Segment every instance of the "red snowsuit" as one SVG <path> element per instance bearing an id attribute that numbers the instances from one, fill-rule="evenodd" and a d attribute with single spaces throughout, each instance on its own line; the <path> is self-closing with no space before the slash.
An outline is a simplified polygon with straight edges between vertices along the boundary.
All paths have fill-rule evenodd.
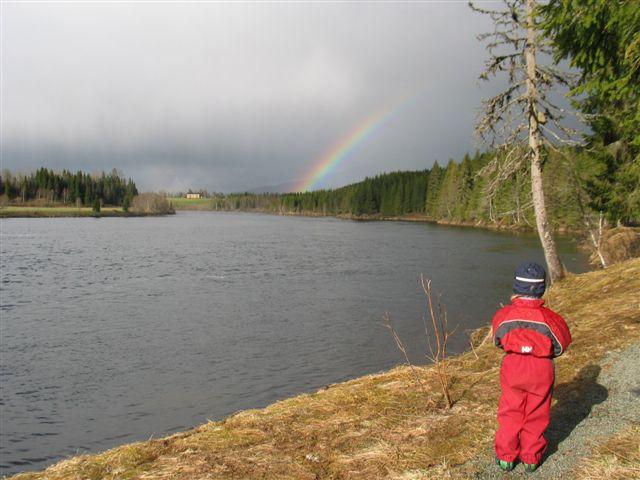
<path id="1" fill-rule="evenodd" d="M 499 426 L 495 438 L 495 451 L 498 458 L 510 462 L 519 457 L 522 462 L 530 464 L 539 464 L 548 443 L 543 435 L 550 421 L 550 408 L 554 378 L 553 358 L 562 354 L 571 342 L 570 332 L 563 318 L 551 310 L 542 306 L 544 301 L 540 299 L 515 297 L 511 304 L 504 307 L 495 314 L 492 323 L 495 344 L 505 350 L 506 354 L 502 361 L 500 376 L 502 392 L 498 409 L 498 420 Z"/>

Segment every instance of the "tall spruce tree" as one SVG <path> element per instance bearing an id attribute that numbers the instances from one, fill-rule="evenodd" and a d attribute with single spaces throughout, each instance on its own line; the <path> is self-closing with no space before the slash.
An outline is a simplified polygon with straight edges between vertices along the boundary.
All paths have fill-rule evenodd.
<path id="1" fill-rule="evenodd" d="M 640 2 L 633 0 L 604 1 L 600 0 L 551 0 L 542 8 L 544 33 L 552 43 L 555 61 L 565 60 L 579 72 L 579 78 L 570 93 L 576 104 L 584 113 L 593 133 L 588 138 L 594 158 L 599 157 L 600 171 L 586 183 L 586 189 L 591 198 L 591 206 L 601 212 L 606 212 L 612 223 L 640 224 Z"/>

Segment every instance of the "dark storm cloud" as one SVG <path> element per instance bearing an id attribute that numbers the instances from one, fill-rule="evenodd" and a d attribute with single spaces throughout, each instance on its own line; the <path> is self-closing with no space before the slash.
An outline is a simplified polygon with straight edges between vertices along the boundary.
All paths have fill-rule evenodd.
<path id="1" fill-rule="evenodd" d="M 486 56 L 474 36 L 488 27 L 485 19 L 469 11 L 465 3 L 437 2 L 396 4 L 345 4 L 93 3 L 5 3 L 2 7 L 2 157 L 4 169 L 27 170 L 41 166 L 89 170 L 120 168 L 147 189 L 173 189 L 192 187 L 229 191 L 287 182 L 303 176 L 321 154 L 366 116 L 396 98 L 410 96 L 413 100 L 399 111 L 326 180 L 333 186 L 385 170 L 426 168 L 436 159 L 458 158 L 473 147 L 473 120 L 482 92 L 475 82 Z"/>

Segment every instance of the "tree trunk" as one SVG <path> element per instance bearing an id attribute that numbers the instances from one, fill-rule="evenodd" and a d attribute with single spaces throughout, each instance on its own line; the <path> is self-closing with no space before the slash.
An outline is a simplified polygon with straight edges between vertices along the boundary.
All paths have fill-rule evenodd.
<path id="1" fill-rule="evenodd" d="M 539 143 L 536 148 L 532 147 L 531 177 L 532 185 L 532 196 L 537 228 L 544 254 L 551 283 L 561 279 L 565 276 L 565 269 L 558 255 L 555 242 L 548 224 L 547 215 L 542 182 L 542 173 L 539 146 Z"/>
<path id="2" fill-rule="evenodd" d="M 529 149 L 530 147 L 531 165 L 532 197 L 537 227 L 543 250 L 551 283 L 561 279 L 565 276 L 565 270 L 559 257 L 553 237 L 549 227 L 543 188 L 541 157 L 541 135 L 537 108 L 536 67 L 536 36 L 534 12 L 537 0 L 526 0 L 527 28 L 527 39 L 525 47 L 526 72 L 527 76 L 526 81 L 528 103 Z"/>

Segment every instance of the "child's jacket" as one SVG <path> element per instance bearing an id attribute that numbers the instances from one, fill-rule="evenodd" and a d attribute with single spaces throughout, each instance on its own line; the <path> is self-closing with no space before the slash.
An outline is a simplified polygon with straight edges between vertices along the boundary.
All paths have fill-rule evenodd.
<path id="1" fill-rule="evenodd" d="M 544 300 L 539 299 L 515 298 L 511 305 L 507 305 L 498 311 L 493 318 L 493 331 L 495 344 L 503 349 L 508 353 L 526 354 L 541 357 L 551 358 L 559 356 L 565 351 L 571 342 L 571 336 L 568 328 L 562 317 L 551 310 L 543 306 Z"/>

